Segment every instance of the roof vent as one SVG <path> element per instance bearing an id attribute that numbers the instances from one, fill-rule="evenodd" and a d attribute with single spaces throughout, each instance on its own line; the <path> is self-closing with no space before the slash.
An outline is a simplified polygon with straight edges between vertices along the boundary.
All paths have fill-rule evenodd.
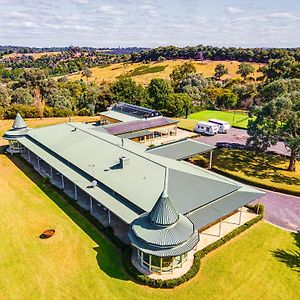
<path id="1" fill-rule="evenodd" d="M 124 156 L 119 158 L 119 162 L 120 166 L 122 169 L 126 167 L 125 166 L 129 164 L 129 158 L 128 158 Z"/>

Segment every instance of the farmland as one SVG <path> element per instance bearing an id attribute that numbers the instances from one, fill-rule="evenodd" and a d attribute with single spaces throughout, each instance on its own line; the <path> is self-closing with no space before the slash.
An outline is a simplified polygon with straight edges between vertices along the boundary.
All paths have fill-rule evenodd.
<path id="1" fill-rule="evenodd" d="M 146 65 L 145 64 L 139 63 L 128 64 L 118 63 L 120 64 L 115 64 L 105 67 L 98 67 L 92 68 L 92 76 L 90 79 L 91 81 L 95 81 L 99 83 L 104 81 L 107 82 L 113 82 L 118 76 L 127 75 L 132 75 L 136 69 L 141 67 Z M 158 78 L 169 79 L 169 76 L 175 67 L 183 64 L 186 60 L 182 60 L 178 59 L 176 60 L 172 60 L 156 63 L 151 63 L 147 64 L 150 69 L 154 67 L 161 67 L 158 72 L 151 72 L 139 75 L 133 76 L 136 81 L 144 85 L 146 85 L 150 80 L 154 78 Z M 239 77 L 236 73 L 238 68 L 239 62 L 235 61 L 206 61 L 202 62 L 196 61 L 192 61 L 196 68 L 197 73 L 202 73 L 205 77 L 210 77 L 214 75 L 214 70 L 217 64 L 221 63 L 225 65 L 229 70 L 229 74 L 224 76 L 223 79 L 230 78 L 235 78 Z M 80 80 L 83 76 L 80 74 L 75 74 L 68 77 L 72 80 Z M 253 63 L 255 70 L 256 70 L 263 64 Z M 257 77 L 261 75 L 259 72 L 255 72 L 254 77 Z"/>
<path id="2" fill-rule="evenodd" d="M 32 56 L 34 60 L 42 57 L 47 55 L 48 56 L 55 56 L 61 52 L 38 52 L 36 53 L 15 53 L 7 54 L 3 55 L 3 58 L 6 59 L 11 58 L 15 58 L 25 56 Z"/>

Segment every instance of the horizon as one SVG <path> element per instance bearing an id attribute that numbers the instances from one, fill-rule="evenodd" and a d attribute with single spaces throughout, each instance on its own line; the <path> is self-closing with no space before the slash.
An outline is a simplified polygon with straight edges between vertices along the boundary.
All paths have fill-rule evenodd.
<path id="1" fill-rule="evenodd" d="M 163 2 L 158 0 L 113 0 L 109 1 L 87 0 L 63 0 L 58 3 L 47 0 L 37 1 L 33 0 L 15 1 L 0 0 L 1 10 L 0 26 L 5 29 L 0 32 L 0 44 L 5 45 L 19 45 L 23 47 L 49 48 L 54 47 L 70 47 L 68 45 L 76 45 L 80 47 L 107 48 L 119 48 L 138 47 L 153 48 L 172 45 L 179 47 L 194 46 L 201 44 L 220 47 L 263 48 L 298 48 L 300 44 L 300 35 L 295 34 L 300 26 L 300 3 L 292 0 L 283 1 L 261 0 L 249 0 L 242 3 L 236 0 L 227 0 L 220 4 L 218 0 L 212 0 L 208 3 L 202 0 L 197 1 L 193 0 L 167 0 Z"/>

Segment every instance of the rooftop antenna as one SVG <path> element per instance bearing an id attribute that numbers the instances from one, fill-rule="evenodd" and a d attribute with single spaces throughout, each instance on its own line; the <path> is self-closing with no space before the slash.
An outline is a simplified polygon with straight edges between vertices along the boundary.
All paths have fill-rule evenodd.
<path id="1" fill-rule="evenodd" d="M 165 174 L 164 185 L 164 189 L 162 195 L 163 198 L 168 198 L 168 182 L 169 172 L 169 168 L 167 167 L 165 167 Z"/>

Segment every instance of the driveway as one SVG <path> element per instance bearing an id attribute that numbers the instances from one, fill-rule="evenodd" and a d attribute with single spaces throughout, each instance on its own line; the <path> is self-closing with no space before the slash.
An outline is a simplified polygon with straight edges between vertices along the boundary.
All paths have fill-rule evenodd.
<path id="1" fill-rule="evenodd" d="M 258 203 L 262 203 L 265 207 L 265 214 L 264 219 L 269 222 L 284 228 L 288 230 L 296 231 L 300 232 L 300 197 L 270 191 L 262 189 L 259 189 L 267 193 L 263 197 L 253 202 L 253 204 Z"/>
<path id="2" fill-rule="evenodd" d="M 212 145 L 216 145 L 216 143 L 221 142 L 232 143 L 236 143 L 240 144 L 245 145 L 248 137 L 249 137 L 246 130 L 242 129 L 234 128 L 230 128 L 229 132 L 226 134 L 218 134 L 214 136 L 202 136 L 195 138 L 195 140 Z M 286 148 L 283 142 L 279 142 L 274 146 L 271 147 L 267 150 L 273 151 L 279 154 L 288 155 L 290 155 L 290 151 L 286 149 Z"/>

